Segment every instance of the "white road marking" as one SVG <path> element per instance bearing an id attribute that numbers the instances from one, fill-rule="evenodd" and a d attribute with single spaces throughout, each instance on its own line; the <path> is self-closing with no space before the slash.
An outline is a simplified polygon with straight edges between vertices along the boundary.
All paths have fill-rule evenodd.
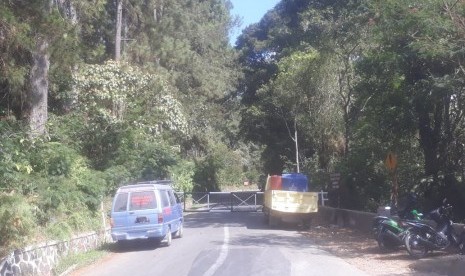
<path id="1" fill-rule="evenodd" d="M 229 229 L 226 225 L 224 228 L 224 238 L 223 243 L 219 256 L 213 265 L 208 269 L 204 275 L 205 276 L 213 276 L 214 274 L 224 262 L 225 261 L 228 254 L 229 246 Z"/>

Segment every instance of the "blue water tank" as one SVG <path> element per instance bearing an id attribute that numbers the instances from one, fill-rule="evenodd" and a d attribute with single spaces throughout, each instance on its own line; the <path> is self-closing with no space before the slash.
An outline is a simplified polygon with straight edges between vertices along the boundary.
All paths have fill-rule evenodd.
<path id="1" fill-rule="evenodd" d="M 282 174 L 282 190 L 292 191 L 307 192 L 308 192 L 309 188 L 308 182 L 308 178 L 306 175 L 298 173 L 290 173 L 288 174 Z"/>

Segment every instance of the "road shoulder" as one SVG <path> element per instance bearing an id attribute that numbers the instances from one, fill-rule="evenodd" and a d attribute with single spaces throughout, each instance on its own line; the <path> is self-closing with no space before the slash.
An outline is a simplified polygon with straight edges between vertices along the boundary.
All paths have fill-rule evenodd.
<path id="1" fill-rule="evenodd" d="M 380 276 L 381 275 L 422 275 L 429 276 L 446 275 L 455 276 L 464 275 L 465 267 L 465 256 L 457 254 L 453 252 L 444 252 L 436 251 L 428 254 L 426 258 L 419 260 L 412 259 L 404 248 L 399 248 L 398 250 L 385 253 L 380 251 L 375 240 L 369 234 L 353 229 L 343 228 L 332 225 L 319 224 L 314 226 L 307 231 L 302 233 L 321 249 L 329 252 L 370 275 Z"/>

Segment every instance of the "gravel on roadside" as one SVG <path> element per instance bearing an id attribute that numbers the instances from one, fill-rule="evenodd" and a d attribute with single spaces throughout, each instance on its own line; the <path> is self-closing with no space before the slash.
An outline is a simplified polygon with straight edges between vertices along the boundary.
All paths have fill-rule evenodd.
<path id="1" fill-rule="evenodd" d="M 415 275 L 435 276 L 439 275 L 456 276 L 465 276 L 465 256 L 452 251 L 450 252 L 434 251 L 429 253 L 425 258 L 418 260 L 411 258 L 405 248 L 401 247 L 397 250 L 383 253 L 378 247 L 377 242 L 373 239 L 369 233 L 364 233 L 353 229 L 343 228 L 333 225 L 327 225 L 319 224 L 302 233 L 321 249 L 329 252 L 363 271 L 375 276 L 388 275 Z"/>

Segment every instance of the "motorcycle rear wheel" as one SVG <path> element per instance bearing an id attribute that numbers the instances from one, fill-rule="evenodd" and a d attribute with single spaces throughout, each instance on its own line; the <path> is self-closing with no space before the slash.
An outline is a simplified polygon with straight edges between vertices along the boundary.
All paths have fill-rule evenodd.
<path id="1" fill-rule="evenodd" d="M 405 243 L 407 250 L 411 257 L 418 259 L 425 257 L 428 252 L 428 248 L 421 242 L 419 233 L 414 233 L 414 232 L 408 234 L 405 239 Z"/>

